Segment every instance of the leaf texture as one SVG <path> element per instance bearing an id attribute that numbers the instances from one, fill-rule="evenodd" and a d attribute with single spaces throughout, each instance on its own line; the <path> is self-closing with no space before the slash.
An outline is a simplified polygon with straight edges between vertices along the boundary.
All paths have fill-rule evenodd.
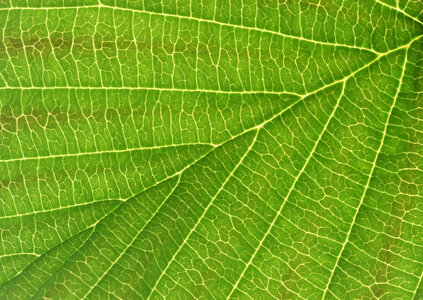
<path id="1" fill-rule="evenodd" d="M 0 299 L 423 299 L 423 6 L 418 0 L 270 1 L 240 0 L 227 1 L 49 0 L 0 0 Z"/>

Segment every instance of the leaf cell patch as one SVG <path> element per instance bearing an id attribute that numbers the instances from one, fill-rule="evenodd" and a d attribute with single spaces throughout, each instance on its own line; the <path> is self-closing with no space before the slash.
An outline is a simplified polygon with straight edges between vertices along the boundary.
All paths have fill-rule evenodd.
<path id="1" fill-rule="evenodd" d="M 327 0 L 323 1 L 189 0 L 72 0 L 0 1 L 0 299 L 406 299 L 423 299 L 423 4 L 418 0 Z"/>

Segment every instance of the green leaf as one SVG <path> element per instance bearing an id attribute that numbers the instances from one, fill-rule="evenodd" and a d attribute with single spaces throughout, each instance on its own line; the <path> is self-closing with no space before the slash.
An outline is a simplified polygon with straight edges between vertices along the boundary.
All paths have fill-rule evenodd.
<path id="1" fill-rule="evenodd" d="M 110 0 L 12 0 L 0 2 L 0 299 L 160 299 L 164 298 L 245 299 L 423 299 L 423 6 L 420 0 L 269 1 L 241 0 L 114 1 Z"/>

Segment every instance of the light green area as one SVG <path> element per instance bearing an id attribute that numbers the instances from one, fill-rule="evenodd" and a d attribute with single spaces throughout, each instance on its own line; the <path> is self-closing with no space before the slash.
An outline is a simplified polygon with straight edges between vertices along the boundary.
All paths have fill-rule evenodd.
<path id="1" fill-rule="evenodd" d="M 419 0 L 306 1 L 206 0 L 149 1 L 143 0 L 9 1 L 0 1 L 0 299 L 8 299 L 332 299 L 423 299 L 423 8 Z"/>

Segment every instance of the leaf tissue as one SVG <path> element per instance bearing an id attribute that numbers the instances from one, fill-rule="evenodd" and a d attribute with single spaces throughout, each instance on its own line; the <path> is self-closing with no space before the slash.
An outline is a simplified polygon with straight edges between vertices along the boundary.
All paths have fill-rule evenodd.
<path id="1" fill-rule="evenodd" d="M 0 299 L 423 299 L 423 2 L 417 0 L 50 0 L 0 0 Z"/>

